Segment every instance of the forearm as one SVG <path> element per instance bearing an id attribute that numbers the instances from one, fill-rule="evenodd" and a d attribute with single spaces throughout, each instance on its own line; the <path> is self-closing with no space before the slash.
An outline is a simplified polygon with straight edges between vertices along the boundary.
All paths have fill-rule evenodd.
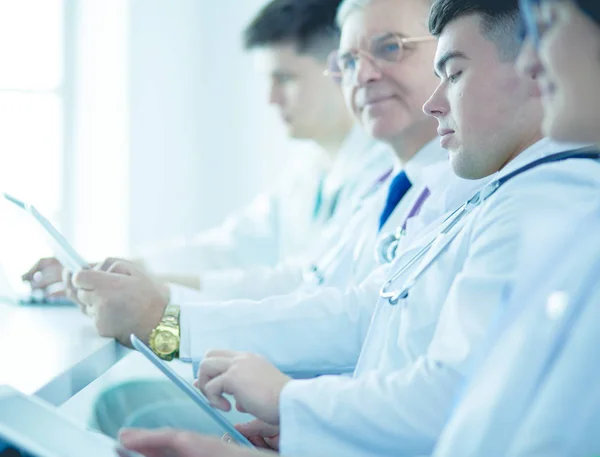
<path id="1" fill-rule="evenodd" d="M 358 379 L 335 376 L 330 376 L 304 381 L 292 381 L 285 388 L 280 398 L 281 452 L 286 455 L 344 455 L 348 457 L 429 455 L 451 411 L 455 396 L 463 378 L 452 370 L 431 362 L 422 360 L 408 369 L 388 374 L 374 372 Z"/>
<path id="2" fill-rule="evenodd" d="M 284 372 L 330 372 L 347 371 L 355 365 L 375 305 L 372 293 L 359 289 L 351 289 L 345 292 L 332 288 L 319 290 L 312 294 L 301 293 L 272 297 L 262 301 L 238 300 L 222 303 L 213 303 L 200 306 L 188 305 L 182 306 L 181 321 L 182 341 L 181 358 L 199 359 L 210 349 L 217 348 L 251 352 L 263 355 Z"/>

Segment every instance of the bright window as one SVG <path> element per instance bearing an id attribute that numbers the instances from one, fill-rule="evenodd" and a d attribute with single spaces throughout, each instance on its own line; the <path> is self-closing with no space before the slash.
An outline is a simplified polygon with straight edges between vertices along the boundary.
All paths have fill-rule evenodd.
<path id="1" fill-rule="evenodd" d="M 63 194 L 65 102 L 65 54 L 64 50 L 65 22 L 64 0 L 0 0 L 0 189 L 33 204 L 58 225 L 63 203 Z M 10 279 L 17 278 L 34 258 L 49 252 L 43 239 L 29 231 L 21 218 L 7 207 L 0 222 L 0 260 Z"/>

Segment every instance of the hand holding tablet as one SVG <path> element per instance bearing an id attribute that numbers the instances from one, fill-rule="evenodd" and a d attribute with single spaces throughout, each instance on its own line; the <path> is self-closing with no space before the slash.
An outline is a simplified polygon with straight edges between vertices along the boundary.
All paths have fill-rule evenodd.
<path id="1" fill-rule="evenodd" d="M 255 447 L 246 437 L 239 432 L 229 420 L 211 405 L 204 395 L 198 390 L 189 384 L 156 355 L 152 350 L 139 339 L 135 335 L 131 335 L 131 340 L 132 346 L 142 354 L 171 380 L 178 387 L 184 392 L 205 412 L 218 424 L 219 424 L 232 439 L 240 445 L 254 449 Z"/>

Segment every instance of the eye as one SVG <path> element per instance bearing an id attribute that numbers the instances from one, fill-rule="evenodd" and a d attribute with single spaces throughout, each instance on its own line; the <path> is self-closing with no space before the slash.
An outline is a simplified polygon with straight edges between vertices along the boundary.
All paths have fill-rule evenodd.
<path id="1" fill-rule="evenodd" d="M 454 83 L 458 81 L 458 80 L 462 74 L 462 70 L 460 70 L 453 73 L 448 76 L 448 80 L 450 83 Z"/>
<path id="2" fill-rule="evenodd" d="M 347 55 L 340 57 L 338 60 L 338 65 L 340 69 L 342 72 L 347 71 L 353 70 L 356 66 L 356 58 L 352 55 Z"/>
<path id="3" fill-rule="evenodd" d="M 373 47 L 372 54 L 377 58 L 386 61 L 390 62 L 394 62 L 398 60 L 398 56 L 401 52 L 401 45 L 396 41 L 386 41 L 388 42 L 379 43 Z"/>
<path id="4" fill-rule="evenodd" d="M 279 85 L 282 85 L 287 83 L 293 81 L 294 77 L 291 75 L 284 74 L 281 74 L 274 76 L 274 82 Z"/>

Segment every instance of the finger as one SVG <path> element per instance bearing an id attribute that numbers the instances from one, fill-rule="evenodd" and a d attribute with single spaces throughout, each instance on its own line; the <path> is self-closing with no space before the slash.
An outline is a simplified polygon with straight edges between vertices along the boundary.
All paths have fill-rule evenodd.
<path id="1" fill-rule="evenodd" d="M 26 273 L 22 275 L 22 280 L 29 281 L 33 280 L 34 274 L 44 268 L 53 264 L 58 264 L 58 261 L 54 258 L 42 258 L 35 263 Z"/>
<path id="2" fill-rule="evenodd" d="M 62 280 L 62 273 L 59 281 L 53 284 L 52 284 L 45 288 L 45 294 L 46 296 L 55 297 L 61 297 L 65 296 L 65 285 Z"/>
<path id="3" fill-rule="evenodd" d="M 135 266 L 128 262 L 119 260 L 114 262 L 107 271 L 111 273 L 126 275 L 132 275 L 138 271 Z"/>
<path id="4" fill-rule="evenodd" d="M 173 447 L 177 431 L 167 429 L 155 431 L 125 429 L 120 432 L 119 440 L 126 449 L 140 453 L 147 457 L 162 457 L 168 455 L 178 456 L 176 453 L 172 453 L 171 448 Z"/>
<path id="5" fill-rule="evenodd" d="M 279 449 L 280 436 L 278 435 L 274 437 L 268 437 L 264 438 L 264 441 L 268 448 L 278 451 Z"/>
<path id="6" fill-rule="evenodd" d="M 242 354 L 240 353 L 242 352 L 223 349 L 212 349 L 208 351 L 207 351 L 204 357 L 205 359 L 215 357 L 222 357 L 233 358 L 238 356 Z"/>
<path id="7" fill-rule="evenodd" d="M 121 260 L 116 258 L 110 257 L 108 257 L 101 262 L 94 265 L 93 269 L 97 271 L 108 271 L 111 266 L 116 262 L 120 261 Z"/>
<path id="8" fill-rule="evenodd" d="M 81 270 L 73 275 L 71 282 L 76 289 L 81 289 L 90 291 L 98 289 L 114 288 L 120 279 L 118 275 L 106 272 L 97 271 L 90 269 Z"/>
<path id="9" fill-rule="evenodd" d="M 194 384 L 201 390 L 213 378 L 227 371 L 231 366 L 233 359 L 221 357 L 212 357 L 210 358 L 205 358 L 199 366 L 198 374 L 198 378 Z"/>
<path id="10" fill-rule="evenodd" d="M 268 438 L 273 438 L 279 434 L 279 427 L 266 423 L 260 420 L 256 419 L 249 422 L 235 425 L 236 429 L 245 436 L 252 436 L 256 435 Z"/>
<path id="11" fill-rule="evenodd" d="M 121 431 L 119 439 L 125 448 L 138 452 L 148 457 L 152 457 L 156 456 L 165 457 L 211 457 L 215 455 L 230 455 L 225 452 L 230 449 L 230 445 L 224 443 L 215 438 L 204 436 L 190 432 L 177 431 L 169 429 L 161 429 L 153 431 L 145 430 L 132 430 L 131 429 Z"/>
<path id="12" fill-rule="evenodd" d="M 95 316 L 98 314 L 98 310 L 106 300 L 102 297 L 97 294 L 98 293 L 82 290 L 78 290 L 76 296 L 76 301 L 80 306 L 82 312 L 88 316 Z"/>
<path id="13" fill-rule="evenodd" d="M 228 383 L 227 375 L 223 374 L 211 380 L 201 389 L 204 394 L 210 403 L 216 408 L 226 412 L 231 410 L 231 404 L 223 395 L 224 393 L 228 393 Z"/>
<path id="14" fill-rule="evenodd" d="M 41 269 L 33 275 L 33 277 L 30 282 L 32 289 L 45 289 L 50 286 L 62 281 L 62 267 L 59 265 L 54 265 L 49 267 Z"/>

